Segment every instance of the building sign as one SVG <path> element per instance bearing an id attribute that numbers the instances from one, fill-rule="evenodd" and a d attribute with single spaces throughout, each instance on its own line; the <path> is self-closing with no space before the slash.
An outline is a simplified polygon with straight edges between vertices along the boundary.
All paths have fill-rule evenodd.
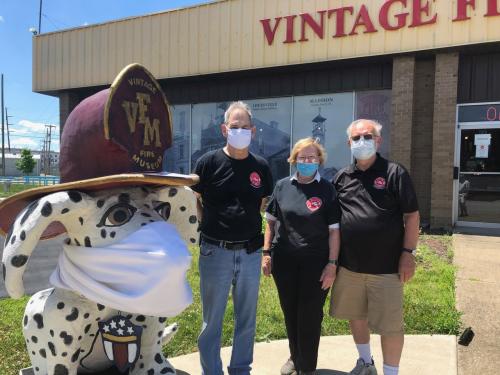
<path id="1" fill-rule="evenodd" d="M 286 43 L 308 42 L 311 35 L 320 39 L 327 37 L 338 38 L 360 34 L 376 33 L 380 30 L 393 31 L 405 28 L 413 28 L 438 23 L 439 14 L 432 7 L 432 3 L 439 0 L 385 0 L 377 6 L 371 7 L 363 3 L 356 6 L 352 5 L 320 10 L 312 13 L 303 13 L 277 17 L 273 19 L 268 18 L 259 20 L 268 45 L 272 45 L 275 41 L 276 32 L 281 28 L 285 29 L 284 38 L 279 42 Z M 468 21 L 476 9 L 476 0 L 456 0 L 455 4 L 455 15 L 450 22 Z M 477 0 L 486 3 L 486 13 L 481 16 L 485 17 L 500 16 L 498 5 L 499 0 Z M 332 35 L 326 35 L 325 30 L 329 26 Z M 446 2 L 450 0 L 440 0 Z"/>
<path id="2" fill-rule="evenodd" d="M 500 103 L 498 104 L 472 105 L 459 106 L 458 113 L 458 123 L 475 122 L 500 122 Z"/>

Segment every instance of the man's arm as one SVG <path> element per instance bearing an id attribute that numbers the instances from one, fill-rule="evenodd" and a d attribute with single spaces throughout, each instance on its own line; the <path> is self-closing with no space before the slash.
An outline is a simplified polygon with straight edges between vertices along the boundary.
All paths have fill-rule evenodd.
<path id="1" fill-rule="evenodd" d="M 411 249 L 416 249 L 418 241 L 419 231 L 420 216 L 418 211 L 414 211 L 416 212 L 407 213 L 403 215 L 405 230 L 403 245 L 404 248 Z M 410 280 L 414 275 L 416 266 L 414 256 L 408 252 L 402 250 L 399 265 L 399 273 L 401 282 L 406 282 Z"/>
<path id="2" fill-rule="evenodd" d="M 201 222 L 203 213 L 203 207 L 201 194 L 194 192 L 195 195 L 197 199 L 197 214 L 198 222 Z"/>
<path id="3" fill-rule="evenodd" d="M 274 220 L 267 219 L 265 224 L 264 243 L 263 247 L 263 251 L 268 251 L 271 249 L 272 243 L 275 233 L 275 227 L 276 221 Z M 268 253 L 264 253 L 262 260 L 262 268 L 264 276 L 270 276 L 272 271 L 272 266 L 271 255 Z"/>
<path id="4" fill-rule="evenodd" d="M 262 198 L 260 207 L 260 211 L 263 212 L 265 211 L 270 198 L 268 197 L 264 197 L 266 198 Z"/>

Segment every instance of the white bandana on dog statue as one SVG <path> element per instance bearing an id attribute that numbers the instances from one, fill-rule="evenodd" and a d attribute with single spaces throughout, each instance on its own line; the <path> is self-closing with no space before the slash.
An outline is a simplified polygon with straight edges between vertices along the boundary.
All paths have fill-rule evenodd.
<path id="1" fill-rule="evenodd" d="M 169 317 L 179 314 L 192 302 L 192 293 L 186 278 L 186 273 L 190 265 L 191 257 L 187 248 L 174 226 L 164 222 L 155 222 L 147 225 L 118 242 L 106 247 L 81 247 L 65 245 L 60 255 L 57 268 L 50 277 L 50 281 L 54 286 L 74 291 L 92 300 L 117 310 L 154 316 Z"/>

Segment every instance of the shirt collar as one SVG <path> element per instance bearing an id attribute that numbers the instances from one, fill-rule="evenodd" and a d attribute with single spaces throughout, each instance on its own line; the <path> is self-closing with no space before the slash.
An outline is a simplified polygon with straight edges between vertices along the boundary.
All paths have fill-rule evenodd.
<path id="1" fill-rule="evenodd" d="M 353 173 L 357 171 L 364 172 L 368 171 L 369 170 L 376 170 L 380 171 L 385 169 L 386 161 L 378 152 L 376 154 L 377 156 L 375 161 L 372 166 L 365 171 L 361 171 L 361 170 L 357 168 L 356 161 L 350 165 L 349 169 L 349 173 Z"/>
<path id="2" fill-rule="evenodd" d="M 314 181 L 320 182 L 321 178 L 319 171 L 316 171 L 314 179 L 307 183 L 310 183 Z M 298 176 L 297 178 L 298 172 L 296 172 L 290 177 L 290 181 L 294 181 L 292 180 L 298 181 Z"/>

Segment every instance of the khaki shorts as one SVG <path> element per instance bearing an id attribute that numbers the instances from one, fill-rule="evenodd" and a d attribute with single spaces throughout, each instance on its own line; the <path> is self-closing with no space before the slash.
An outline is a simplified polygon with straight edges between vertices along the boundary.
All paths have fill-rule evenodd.
<path id="1" fill-rule="evenodd" d="M 384 274 L 376 275 L 352 272 L 341 266 L 333 286 L 330 307 L 330 315 L 340 319 L 357 320 L 367 320 L 370 331 L 383 335 L 397 335 L 403 333 L 403 283 L 400 282 L 398 274 Z"/>

